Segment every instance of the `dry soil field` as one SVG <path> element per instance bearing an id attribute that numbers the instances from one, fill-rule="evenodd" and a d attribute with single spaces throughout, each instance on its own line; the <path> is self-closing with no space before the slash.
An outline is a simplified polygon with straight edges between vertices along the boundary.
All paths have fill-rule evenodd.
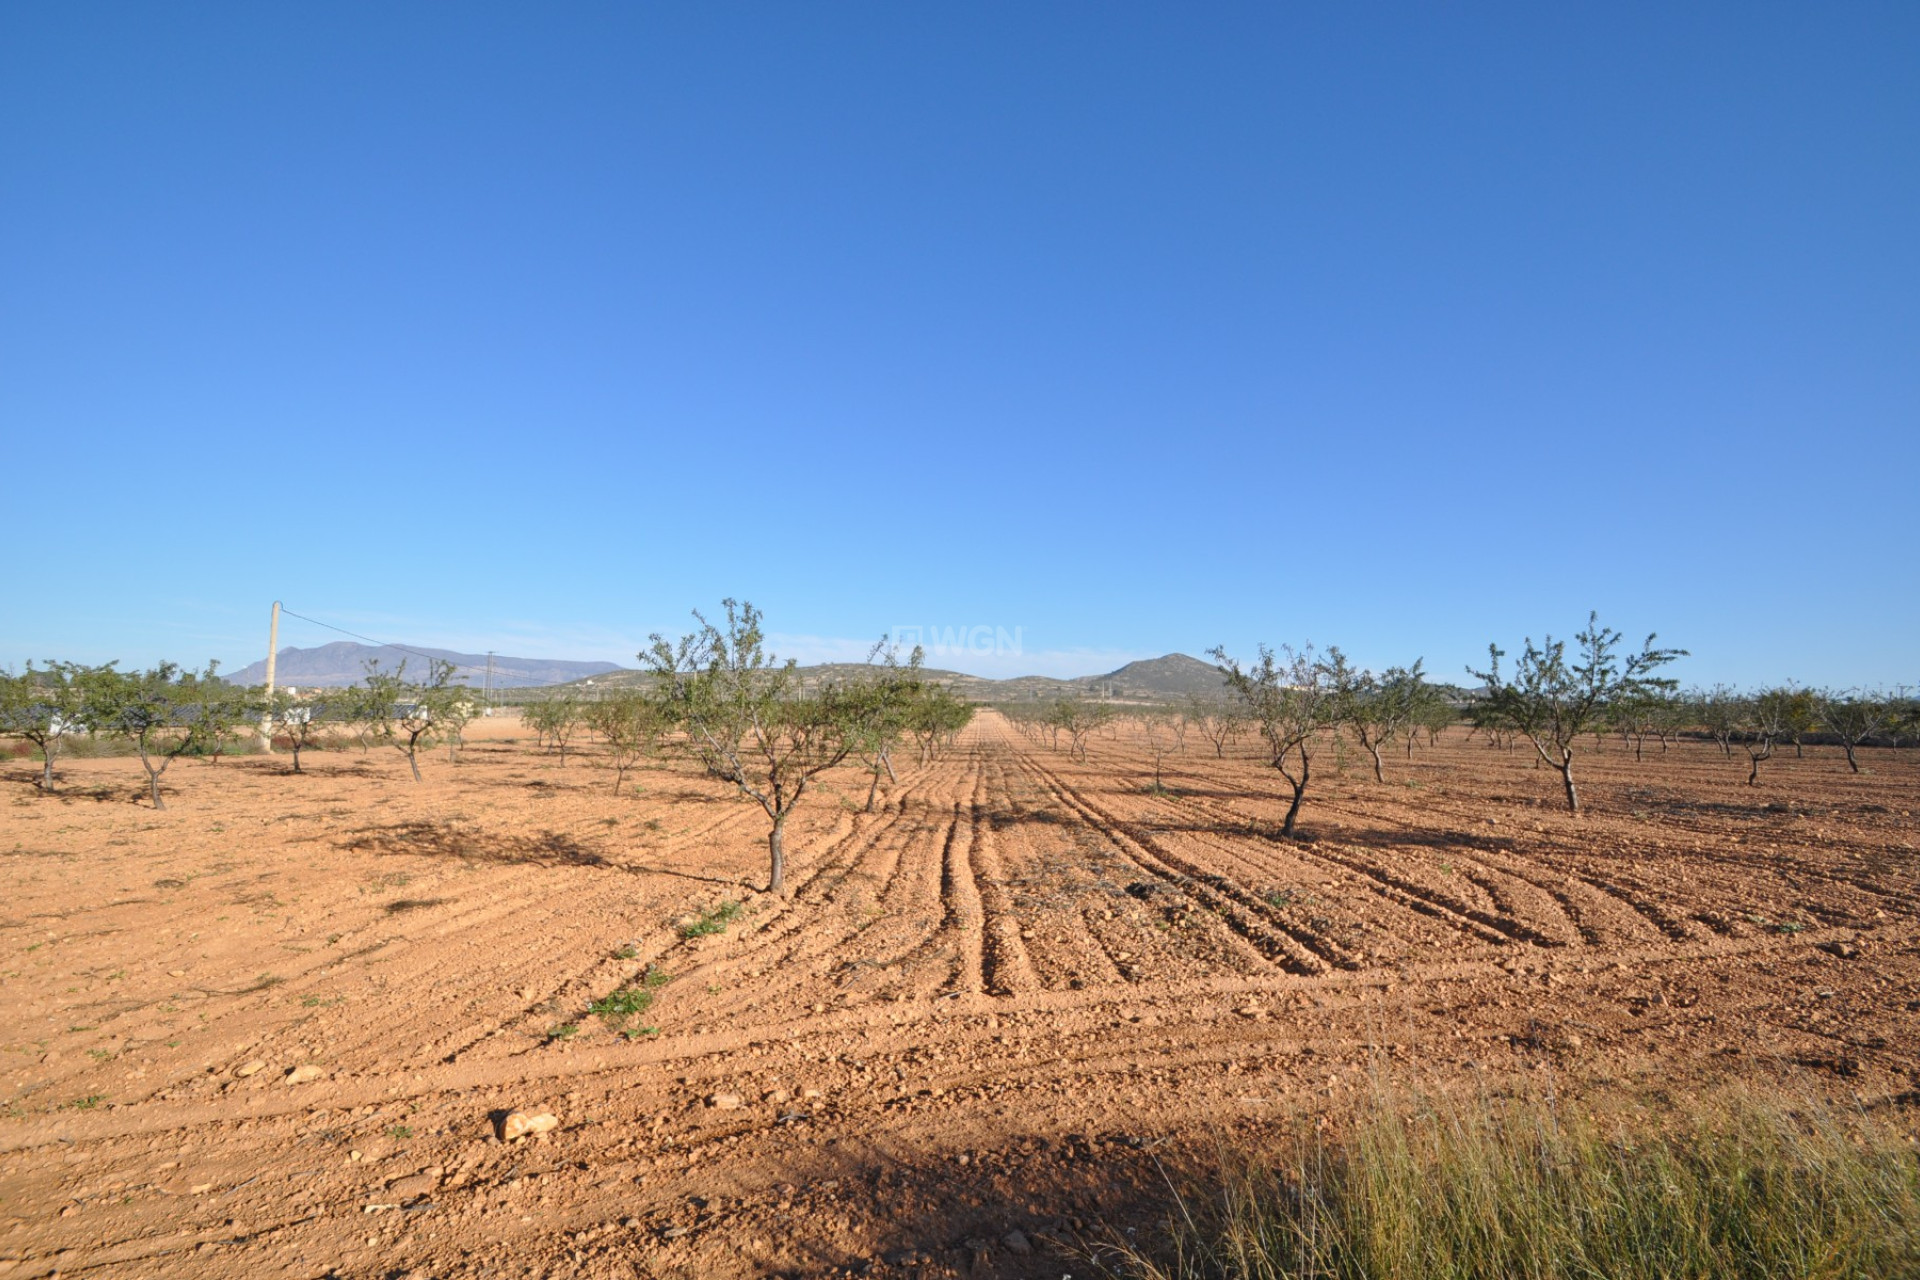
<path id="1" fill-rule="evenodd" d="M 1859 777 L 1830 749 L 1773 762 L 1759 791 L 1711 745 L 1689 744 L 1637 765 L 1617 742 L 1583 758 L 1587 816 L 1560 811 L 1555 774 L 1455 733 L 1374 783 L 1358 754 L 1337 777 L 1328 753 L 1296 843 L 1271 840 L 1277 778 L 1247 753 L 1219 762 L 1196 737 L 1152 795 L 1148 756 L 1121 736 L 1096 740 L 1087 764 L 1038 748 L 985 712 L 936 764 L 910 768 L 872 816 L 823 794 L 797 820 L 786 901 L 745 890 L 765 876 L 762 816 L 684 766 L 640 772 L 643 795 L 613 798 L 605 771 L 537 754 L 512 721 L 484 722 L 459 767 L 436 755 L 416 786 L 395 751 L 314 754 L 297 778 L 283 756 L 175 765 L 168 811 L 149 811 L 135 760 L 73 761 L 60 797 L 35 794 L 26 760 L 8 762 L 0 795 L 0 1275 L 23 1276 L 429 1276 L 1088 1275 L 1076 1233 L 1146 1227 L 1160 1211 L 1159 1159 L 1339 1111 L 1391 1079 L 1447 1086 L 1489 1080 L 1683 1093 L 1729 1080 L 1853 1100 L 1911 1126 L 1920 1064 L 1919 753 L 1867 752 Z M 654 1001 L 619 1033 L 587 1006 L 652 974 Z M 512 1107 L 555 1115 L 557 1130 L 509 1144 L 494 1138 L 494 1116 Z M 730 899 L 745 905 L 720 933 L 684 938 L 686 922 Z"/>

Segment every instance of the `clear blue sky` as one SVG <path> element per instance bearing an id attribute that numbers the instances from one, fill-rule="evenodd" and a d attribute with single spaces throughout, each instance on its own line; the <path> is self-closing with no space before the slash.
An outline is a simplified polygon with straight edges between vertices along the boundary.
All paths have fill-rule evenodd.
<path id="1" fill-rule="evenodd" d="M 1920 5 L 1888 4 L 1494 5 L 10 5 L 0 12 L 0 431 L 13 566 L 0 602 L 0 659 L 257 659 L 271 601 L 386 640 L 628 662 L 645 637 L 730 594 L 754 600 L 798 657 L 842 652 L 896 626 L 1017 628 L 1022 652 L 946 665 L 1077 674 L 1172 650 L 1309 640 L 1454 678 L 1493 641 L 1573 631 L 1587 615 L 1691 649 L 1687 681 L 1920 682 Z M 290 623 L 283 644 L 339 638 Z"/>

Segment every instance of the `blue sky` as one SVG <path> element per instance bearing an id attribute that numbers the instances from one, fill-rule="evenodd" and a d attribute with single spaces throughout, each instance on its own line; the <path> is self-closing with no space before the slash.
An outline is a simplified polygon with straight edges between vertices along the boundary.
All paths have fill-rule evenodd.
<path id="1" fill-rule="evenodd" d="M 844 654 L 893 627 L 1003 629 L 1022 651 L 948 660 L 988 674 L 1086 674 L 1141 655 L 1312 640 L 1379 666 L 1423 656 L 1436 676 L 1587 615 L 1693 650 L 1683 680 L 1920 683 L 1920 533 L 1920 6 L 1884 5 L 1060 5 L 10 5 L 0 15 L 0 433 L 15 565 L 0 605 L 0 657 L 249 662 L 261 654 L 270 601 L 383 640 L 615 662 L 727 594 L 753 600 L 797 657 Z M 291 623 L 282 643 L 320 644 L 338 635 Z"/>

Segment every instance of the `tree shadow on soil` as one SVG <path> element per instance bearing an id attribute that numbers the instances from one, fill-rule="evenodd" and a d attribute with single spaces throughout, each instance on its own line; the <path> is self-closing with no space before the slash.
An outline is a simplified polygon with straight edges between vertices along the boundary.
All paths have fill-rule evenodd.
<path id="1" fill-rule="evenodd" d="M 750 1259 L 768 1276 L 936 1280 L 982 1277 L 1022 1280 L 1103 1273 L 1091 1263 L 1121 1242 L 1148 1244 L 1169 1220 L 1169 1178 L 1149 1143 L 1128 1135 L 1072 1136 L 1012 1138 L 991 1149 L 962 1153 L 920 1154 L 896 1159 L 870 1150 L 841 1156 L 830 1150 L 787 1175 L 788 1207 L 771 1212 L 698 1196 L 644 1224 L 635 1237 L 609 1243 L 608 1255 L 651 1258 L 657 1275 L 698 1275 L 703 1248 L 725 1248 L 733 1265 Z M 734 1242 L 766 1233 L 779 1247 L 759 1257 L 737 1253 L 738 1244 L 702 1238 L 709 1223 L 720 1222 Z M 659 1252 L 661 1244 L 679 1239 L 690 1256 L 680 1268 Z M 851 1217 L 858 1239 L 840 1237 L 827 1223 Z"/>
<path id="2" fill-rule="evenodd" d="M 443 822 L 407 821 L 353 830 L 335 847 L 345 852 L 369 852 L 379 855 L 405 855 L 453 858 L 491 863 L 614 868 L 605 855 L 564 833 L 549 831 L 533 833 L 507 833 L 457 828 Z"/>

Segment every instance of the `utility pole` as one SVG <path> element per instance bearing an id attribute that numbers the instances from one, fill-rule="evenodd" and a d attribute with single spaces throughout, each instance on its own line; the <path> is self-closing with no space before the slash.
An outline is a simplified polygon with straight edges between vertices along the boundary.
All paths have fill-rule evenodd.
<path id="1" fill-rule="evenodd" d="M 276 682 L 277 639 L 282 603 L 276 600 L 272 606 L 269 647 L 266 663 L 265 687 L 266 691 L 266 702 L 262 712 L 258 734 L 258 743 L 261 750 L 270 754 L 272 750 L 272 707 Z"/>

